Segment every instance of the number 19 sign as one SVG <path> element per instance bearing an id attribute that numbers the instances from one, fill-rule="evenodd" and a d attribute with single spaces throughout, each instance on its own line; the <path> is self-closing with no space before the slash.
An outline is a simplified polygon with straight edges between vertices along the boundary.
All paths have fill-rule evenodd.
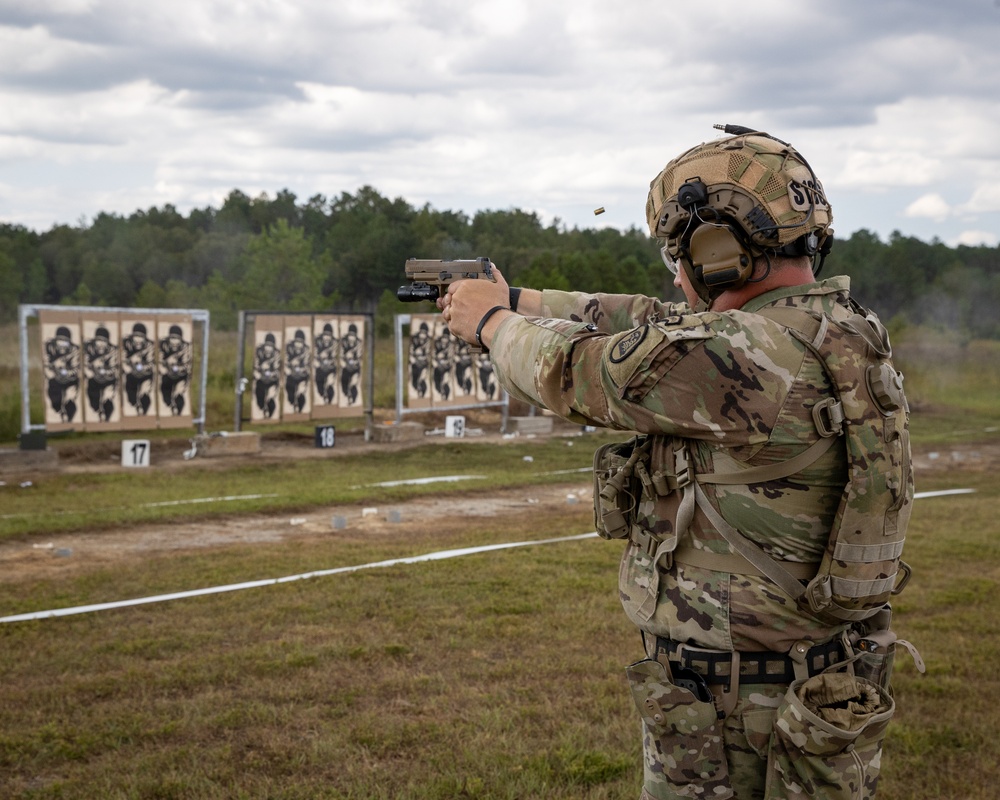
<path id="1" fill-rule="evenodd" d="M 121 463 L 123 467 L 149 467 L 150 463 L 150 440 L 122 440 L 122 459 Z"/>

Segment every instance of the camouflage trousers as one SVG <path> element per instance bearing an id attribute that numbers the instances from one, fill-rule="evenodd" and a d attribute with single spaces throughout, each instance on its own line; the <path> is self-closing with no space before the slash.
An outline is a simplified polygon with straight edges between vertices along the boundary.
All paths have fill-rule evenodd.
<path id="1" fill-rule="evenodd" d="M 662 664 L 650 658 L 628 667 L 629 683 L 642 719 L 644 775 L 642 800 L 674 800 L 680 798 L 723 800 L 869 800 L 874 797 L 880 766 L 882 740 L 894 708 L 890 695 L 874 684 L 843 673 L 832 676 L 820 675 L 791 685 L 779 684 L 740 685 L 735 709 L 720 721 L 714 703 L 698 700 L 689 690 L 674 685 Z M 861 688 L 872 702 L 864 713 L 826 720 L 808 698 L 829 696 L 827 682 L 851 684 L 848 693 Z M 849 705 L 837 696 L 835 706 Z"/>

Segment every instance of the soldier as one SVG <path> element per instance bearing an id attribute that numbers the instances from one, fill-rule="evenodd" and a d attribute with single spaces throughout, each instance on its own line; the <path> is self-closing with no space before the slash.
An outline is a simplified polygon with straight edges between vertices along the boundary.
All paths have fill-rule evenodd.
<path id="1" fill-rule="evenodd" d="M 97 413 L 99 422 L 110 422 L 115 410 L 114 401 L 118 386 L 119 349 L 110 342 L 110 333 L 107 327 L 100 325 L 95 330 L 94 338 L 84 342 L 84 368 L 87 379 L 87 395 L 91 409 Z"/>
<path id="2" fill-rule="evenodd" d="M 168 330 L 168 335 L 159 341 L 160 352 L 159 369 L 161 374 L 160 383 L 161 397 L 165 407 L 170 409 L 172 416 L 179 416 L 183 414 L 186 393 L 193 361 L 192 345 L 183 339 L 183 331 L 179 325 L 173 324 Z"/>
<path id="3" fill-rule="evenodd" d="M 68 326 L 59 326 L 53 338 L 44 343 L 45 358 L 43 366 L 47 382 L 46 388 L 51 407 L 59 416 L 61 422 L 72 422 L 76 414 L 80 377 L 80 347 L 72 342 L 72 334 Z"/>
<path id="4" fill-rule="evenodd" d="M 359 387 L 363 350 L 363 343 L 358 334 L 357 324 L 350 323 L 346 335 L 341 340 L 341 385 L 342 397 L 349 407 L 358 403 L 360 391 Z"/>
<path id="5" fill-rule="evenodd" d="M 913 496 L 905 401 L 883 326 L 850 297 L 847 277 L 815 278 L 832 243 L 832 212 L 814 171 L 793 147 L 766 134 L 726 125 L 728 136 L 693 148 L 667 164 L 652 182 L 646 207 L 650 233 L 665 242 L 662 255 L 687 303 L 669 303 L 648 297 L 510 289 L 504 280 L 455 282 L 438 304 L 454 334 L 488 348 L 500 383 L 513 395 L 576 422 L 639 433 L 627 443 L 601 447 L 596 456 L 595 523 L 604 537 L 626 539 L 619 575 L 620 595 L 627 616 L 641 631 L 646 657 L 626 669 L 631 690 L 643 722 L 644 798 L 873 798 L 884 734 L 894 708 L 888 686 L 896 643 L 888 624 L 897 571 L 909 573 L 898 560 Z"/>
<path id="6" fill-rule="evenodd" d="M 310 352 L 306 342 L 305 332 L 299 328 L 295 333 L 293 339 L 286 346 L 285 375 L 285 388 L 287 402 L 294 412 L 300 414 L 305 411 L 308 399 L 310 364 Z"/>
<path id="7" fill-rule="evenodd" d="M 279 382 L 281 373 L 281 356 L 276 344 L 276 338 L 273 333 L 268 332 L 265 336 L 263 343 L 255 349 L 253 364 L 254 386 L 255 400 L 258 408 L 265 419 L 271 419 L 277 410 L 277 402 Z"/>
<path id="8" fill-rule="evenodd" d="M 426 321 L 422 321 L 417 331 L 411 335 L 409 354 L 410 378 L 410 385 L 418 398 L 426 398 L 429 387 L 428 378 L 430 363 L 430 341 L 429 326 Z"/>
<path id="9" fill-rule="evenodd" d="M 153 343 L 148 337 L 147 328 L 143 322 L 135 322 L 132 328 L 132 332 L 122 339 L 122 367 L 124 374 L 126 399 L 136 415 L 145 416 L 152 405 L 152 387 L 154 363 L 154 354 Z"/>
<path id="10" fill-rule="evenodd" d="M 315 368 L 315 391 L 325 405 L 333 405 L 336 399 L 336 385 L 338 350 L 338 342 L 333 332 L 333 325 L 327 321 L 323 327 L 321 334 L 316 337 L 314 344 Z"/>

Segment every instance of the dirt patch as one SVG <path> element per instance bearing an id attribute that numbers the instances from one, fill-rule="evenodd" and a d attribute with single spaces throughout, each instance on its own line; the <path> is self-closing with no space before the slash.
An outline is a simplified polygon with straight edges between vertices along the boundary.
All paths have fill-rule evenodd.
<path id="1" fill-rule="evenodd" d="M 416 540 L 426 539 L 439 529 L 471 520 L 500 517 L 513 519 L 556 510 L 590 508 L 593 489 L 583 481 L 559 485 L 497 490 L 485 496 L 480 492 L 459 495 L 427 497 L 375 507 L 337 505 L 296 515 L 257 514 L 195 522 L 142 525 L 132 529 L 61 534 L 34 541 L 0 543 L 0 573 L 9 581 L 26 581 L 56 577 L 83 571 L 155 557 L 168 552 L 336 536 L 342 540 L 369 539 L 374 536 L 404 536 Z"/>
<path id="2" fill-rule="evenodd" d="M 913 466 L 917 474 L 922 472 L 955 471 L 981 472 L 1000 469 L 1000 441 L 986 441 L 988 442 L 954 444 L 920 447 L 913 450 Z"/>

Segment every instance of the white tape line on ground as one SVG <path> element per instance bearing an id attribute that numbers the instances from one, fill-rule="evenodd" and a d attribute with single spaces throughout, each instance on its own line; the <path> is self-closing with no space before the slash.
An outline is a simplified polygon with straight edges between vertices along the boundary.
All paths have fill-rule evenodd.
<path id="1" fill-rule="evenodd" d="M 464 480 L 483 479 L 489 477 L 484 475 L 452 475 L 450 476 L 438 476 L 432 477 L 383 482 L 370 484 L 351 486 L 352 489 L 379 487 L 392 487 L 408 485 L 424 485 L 437 482 L 455 482 Z"/>
<path id="2" fill-rule="evenodd" d="M 914 494 L 914 499 L 918 499 L 954 495 L 958 495 L 975 493 L 976 489 L 966 488 L 964 489 L 955 489 L 926 492 L 919 492 Z"/>
<path id="3" fill-rule="evenodd" d="M 427 554 L 359 565 L 336 568 L 271 579 L 267 579 L 120 601 L 36 612 L 0 617 L 0 623 L 18 622 L 81 614 L 173 600 L 248 589 L 375 568 L 440 560 L 496 550 L 586 539 L 596 537 L 596 531 L 577 535 L 543 540 L 506 543 L 433 552 Z"/>
<path id="4" fill-rule="evenodd" d="M 184 505 L 189 504 L 209 503 L 272 498 L 280 496 L 276 493 L 269 493 L 267 494 L 256 494 L 233 496 L 225 496 L 205 498 L 199 498 L 169 501 L 165 501 L 146 503 L 139 506 L 148 508 Z"/>
<path id="5" fill-rule="evenodd" d="M 440 476 L 383 482 L 361 485 L 351 486 L 350 489 L 369 488 L 382 488 L 409 485 L 424 485 L 439 482 L 455 482 L 465 480 L 485 479 L 489 477 L 485 475 L 451 475 L 447 476 Z M 587 472 L 592 472 L 592 467 L 588 466 L 575 469 L 571 469 L 540 473 L 534 473 L 538 476 L 572 474 Z"/>
<path id="6" fill-rule="evenodd" d="M 260 587 L 381 567 L 418 563 L 451 558 L 503 549 L 580 540 L 597 537 L 596 531 L 572 536 L 542 540 L 505 543 L 433 552 L 427 554 L 359 565 L 322 570 L 290 576 L 227 585 L 114 602 L 27 613 L 0 617 L 0 623 L 18 622 L 73 615 L 186 598 L 209 595 Z M 932 492 L 915 493 L 915 499 L 975 493 L 975 489 L 952 489 Z"/>
<path id="7" fill-rule="evenodd" d="M 136 507 L 148 508 L 196 504 L 272 498 L 280 496 L 276 493 L 258 494 L 187 499 L 179 500 L 154 502 L 142 504 Z M 86 513 L 76 510 L 63 510 L 61 511 L 39 511 L 0 515 L 0 519 L 7 519 L 45 515 L 65 515 Z M 126 508 L 133 508 L 133 506 L 119 506 L 99 509 L 100 512 Z"/>
<path id="8" fill-rule="evenodd" d="M 580 468 L 560 470 L 535 474 L 538 476 L 571 474 L 584 473 L 593 473 L 593 467 L 588 466 Z"/>

